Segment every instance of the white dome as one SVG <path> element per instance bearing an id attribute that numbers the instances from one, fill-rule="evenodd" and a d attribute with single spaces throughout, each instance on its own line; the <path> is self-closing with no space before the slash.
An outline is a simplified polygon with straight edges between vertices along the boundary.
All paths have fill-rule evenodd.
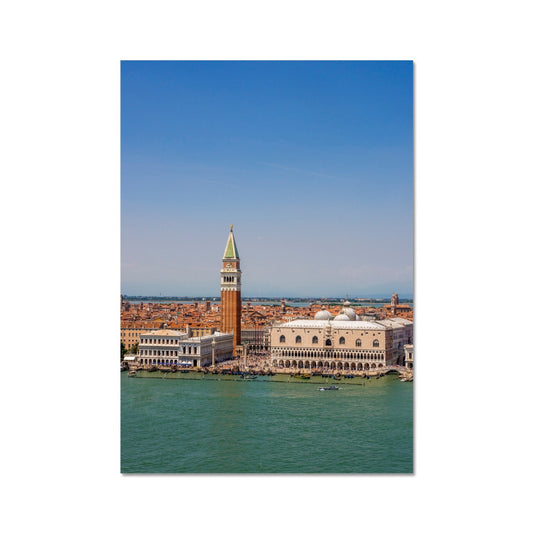
<path id="1" fill-rule="evenodd" d="M 328 311 L 324 309 L 322 309 L 322 310 L 316 313 L 314 319 L 317 320 L 330 320 L 332 317 L 331 313 Z"/>
<path id="2" fill-rule="evenodd" d="M 350 319 L 346 314 L 342 313 L 338 315 L 334 318 L 334 321 L 350 321 Z"/>
<path id="3" fill-rule="evenodd" d="M 342 313 L 348 317 L 350 321 L 351 320 L 357 320 L 357 315 L 354 310 L 348 307 L 344 307 L 346 308 L 343 308 Z"/>

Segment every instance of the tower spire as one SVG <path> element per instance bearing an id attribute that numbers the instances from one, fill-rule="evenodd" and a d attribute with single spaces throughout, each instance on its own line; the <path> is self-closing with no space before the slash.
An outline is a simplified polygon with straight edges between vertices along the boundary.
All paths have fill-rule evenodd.
<path id="1" fill-rule="evenodd" d="M 224 254 L 222 259 L 239 259 L 239 255 L 237 249 L 233 232 L 233 225 L 230 226 L 230 231 L 227 242 Z"/>

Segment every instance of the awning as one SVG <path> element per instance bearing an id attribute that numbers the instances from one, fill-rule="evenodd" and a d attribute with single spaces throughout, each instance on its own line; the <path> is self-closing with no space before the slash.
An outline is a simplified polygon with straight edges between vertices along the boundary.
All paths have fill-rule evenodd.
<path id="1" fill-rule="evenodd" d="M 125 356 L 124 359 L 124 361 L 134 361 L 136 360 L 136 356 Z"/>

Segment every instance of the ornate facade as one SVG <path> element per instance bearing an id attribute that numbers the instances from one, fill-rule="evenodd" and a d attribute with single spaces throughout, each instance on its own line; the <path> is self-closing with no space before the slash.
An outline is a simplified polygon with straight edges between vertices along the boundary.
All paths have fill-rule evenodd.
<path id="1" fill-rule="evenodd" d="M 314 320 L 296 320 L 272 326 L 270 332 L 271 362 L 273 366 L 309 369 L 363 370 L 380 368 L 398 363 L 403 352 L 403 345 L 412 342 L 412 322 L 404 319 L 389 319 L 385 321 L 363 321 L 358 319 L 346 301 L 343 311 L 334 319 L 327 310 L 318 311 Z"/>
<path id="2" fill-rule="evenodd" d="M 190 331 L 184 332 L 173 330 L 154 330 L 140 335 L 139 354 L 135 359 L 142 367 L 182 365 L 182 366 L 201 367 L 225 360 L 232 356 L 232 335 L 215 332 L 209 335 L 197 336 L 191 336 Z"/>

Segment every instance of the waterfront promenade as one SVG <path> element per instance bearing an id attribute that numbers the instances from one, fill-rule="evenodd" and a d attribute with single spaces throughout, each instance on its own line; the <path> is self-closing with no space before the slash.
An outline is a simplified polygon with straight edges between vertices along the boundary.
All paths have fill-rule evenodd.
<path id="1" fill-rule="evenodd" d="M 334 376 L 343 377 L 347 376 L 366 377 L 382 376 L 391 373 L 397 373 L 411 381 L 413 377 L 413 370 L 400 365 L 390 365 L 375 369 L 356 370 L 352 369 L 308 368 L 287 368 L 270 365 L 270 356 L 266 351 L 259 354 L 249 355 L 245 358 L 237 358 L 200 368 L 191 368 L 186 366 L 174 365 L 170 366 L 166 365 L 131 365 L 127 368 L 134 370 L 160 370 L 174 372 L 185 370 L 206 374 L 214 374 L 227 373 L 260 375 L 271 374 L 303 376 Z"/>

